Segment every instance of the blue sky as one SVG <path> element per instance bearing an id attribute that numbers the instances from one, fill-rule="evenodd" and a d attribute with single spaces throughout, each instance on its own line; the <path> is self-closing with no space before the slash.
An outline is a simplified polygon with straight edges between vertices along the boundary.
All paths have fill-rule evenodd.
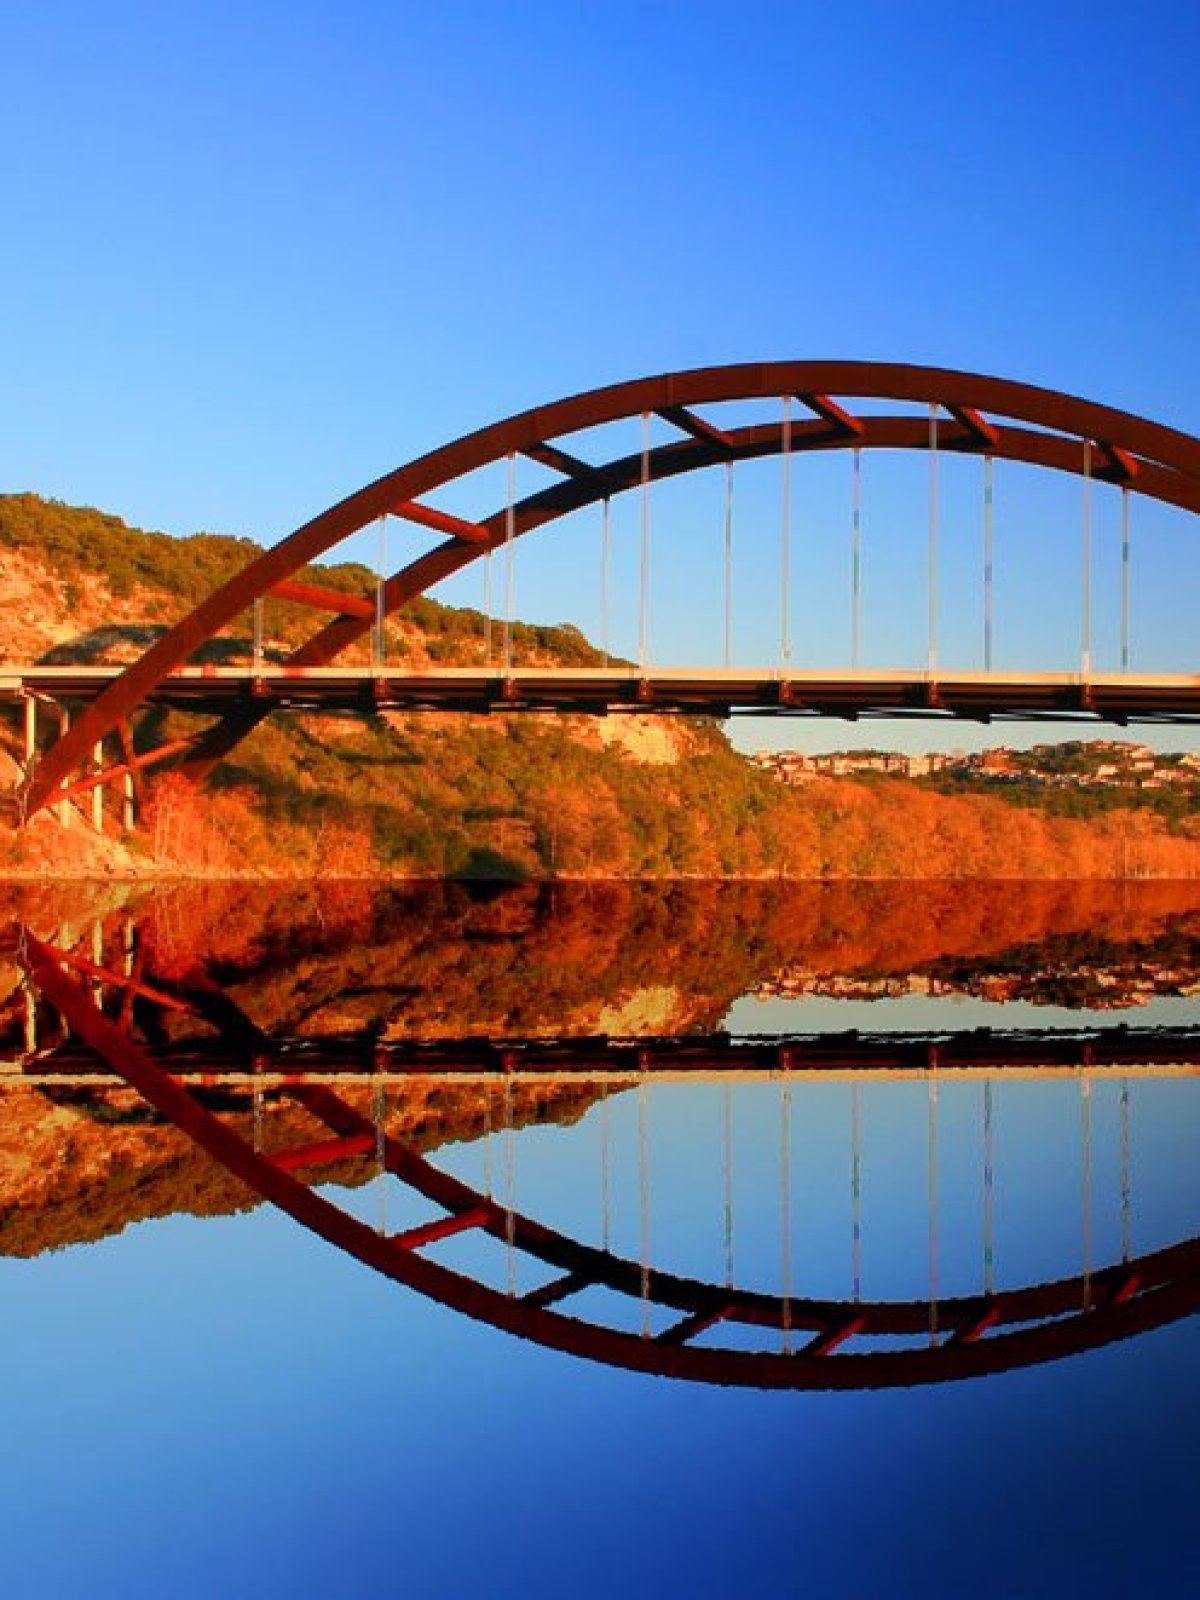
<path id="1" fill-rule="evenodd" d="M 510 4 L 66 4 L 49 1 L 0 14 L 0 166 L 9 228 L 0 266 L 6 345 L 0 395 L 0 489 L 32 489 L 180 534 L 204 528 L 274 540 L 343 494 L 421 451 L 512 411 L 601 383 L 669 368 L 782 356 L 874 357 L 967 367 L 1058 387 L 1200 432 L 1197 355 L 1200 112 L 1190 82 L 1200 17 L 1188 3 L 1148 5 L 1136 21 L 1118 4 L 732 6 L 702 3 Z M 536 617 L 566 614 L 561 569 L 523 580 L 518 605 Z M 1185 594 L 1164 557 L 1154 606 Z"/>

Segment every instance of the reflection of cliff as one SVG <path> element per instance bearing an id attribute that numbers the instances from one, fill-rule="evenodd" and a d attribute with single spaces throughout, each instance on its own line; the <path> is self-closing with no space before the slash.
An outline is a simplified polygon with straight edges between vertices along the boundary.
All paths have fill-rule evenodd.
<path id="1" fill-rule="evenodd" d="M 15 1085 L 0 1090 L 0 1255 L 25 1257 L 110 1236 L 137 1222 L 178 1213 L 212 1217 L 248 1209 L 261 1202 L 176 1128 L 162 1123 L 131 1090 L 48 1091 Z M 477 1139 L 503 1123 L 501 1089 L 453 1088 L 416 1081 L 387 1091 L 387 1130 L 423 1152 L 453 1141 Z M 517 1084 L 512 1095 L 512 1125 L 573 1122 L 601 1092 L 584 1084 Z M 265 1149 L 284 1149 L 313 1137 L 315 1131 L 298 1107 L 267 1098 L 261 1125 Z M 369 1160 L 322 1167 L 318 1181 L 356 1185 L 371 1179 L 375 1169 Z M 371 1090 L 346 1089 L 344 1099 L 371 1114 Z M 247 1134 L 252 1126 L 249 1106 L 236 1123 Z"/>
<path id="2" fill-rule="evenodd" d="M 888 987 L 916 975 L 964 989 L 995 975 L 1053 973 L 1055 998 L 1069 998 L 1072 982 L 1082 998 L 1099 986 L 1096 975 L 1113 974 L 1133 992 L 1157 971 L 1177 993 L 1197 976 L 1200 883 L 1111 884 L 1093 883 L 867 885 L 692 884 L 688 885 L 519 886 L 482 898 L 456 886 L 438 884 L 384 890 L 266 897 L 222 889 L 170 891 L 144 901 L 139 934 L 148 972 L 171 982 L 217 981 L 262 1030 L 313 1035 L 362 1027 L 390 1035 L 678 1032 L 717 1023 L 737 997 L 802 972 L 813 986 Z M 63 912 L 26 900 L 25 911 L 36 930 L 56 941 Z M 0 1039 L 19 1044 L 15 997 L 5 1026 L 3 957 L 0 953 Z M 119 956 L 126 932 L 112 915 L 104 922 L 107 960 Z M 168 1024 L 175 1035 L 196 1025 L 183 1018 Z"/>
<path id="3" fill-rule="evenodd" d="M 957 983 L 998 966 L 1037 971 L 1042 948 L 1053 967 L 1143 961 L 1194 969 L 1200 884 L 1120 886 L 1089 884 L 783 885 L 774 884 L 620 885 L 511 889 L 483 902 L 446 885 L 381 895 L 361 906 L 352 930 L 337 925 L 330 908 L 297 928 L 283 908 L 244 908 L 241 928 L 222 916 L 223 933 L 242 942 L 214 971 L 261 1026 L 316 1033 L 371 1023 L 391 1035 L 454 1035 L 471 1032 L 668 1032 L 716 1025 L 735 999 L 796 962 L 821 973 L 867 979 L 927 974 Z M 186 923 L 179 904 L 165 901 L 153 910 L 155 949 L 187 960 Z"/>

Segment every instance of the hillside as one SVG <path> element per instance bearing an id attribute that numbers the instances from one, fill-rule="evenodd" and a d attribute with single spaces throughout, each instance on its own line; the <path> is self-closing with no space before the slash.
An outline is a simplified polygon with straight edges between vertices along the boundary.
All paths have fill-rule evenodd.
<path id="1" fill-rule="evenodd" d="M 1200 830 L 1192 813 L 1156 817 L 1135 800 L 1085 821 L 984 793 L 942 794 L 903 781 L 884 785 L 832 779 L 790 790 L 732 750 L 719 727 L 707 722 L 649 718 L 453 717 L 416 714 L 362 718 L 279 717 L 257 729 L 200 794 L 169 776 L 160 779 L 133 835 L 97 841 L 82 824 L 64 830 L 48 816 L 26 835 L 0 837 L 0 869 L 13 873 L 531 877 L 1040 877 L 1189 876 L 1200 874 Z M 183 540 L 130 528 L 117 518 L 24 495 L 0 497 L 0 659 L 127 661 L 253 553 L 251 542 L 207 533 Z M 389 661 L 483 661 L 487 626 L 481 613 L 422 599 L 389 624 Z M 514 647 L 518 661 L 586 665 L 600 656 L 577 629 L 517 626 Z M 266 655 L 280 658 L 312 628 L 312 614 L 280 601 L 266 606 Z M 374 581 L 367 569 L 345 564 L 311 569 L 315 582 L 364 594 Z M 224 661 L 249 657 L 249 617 L 206 651 Z M 185 719 L 148 713 L 136 733 L 146 743 L 187 730 Z M 0 780 L 16 780 L 16 708 L 0 734 Z"/>

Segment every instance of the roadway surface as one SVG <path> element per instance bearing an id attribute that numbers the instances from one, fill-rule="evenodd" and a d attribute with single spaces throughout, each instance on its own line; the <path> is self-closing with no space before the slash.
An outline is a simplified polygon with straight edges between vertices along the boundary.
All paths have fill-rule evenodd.
<path id="1" fill-rule="evenodd" d="M 218 716 L 250 701 L 283 711 L 330 713 L 386 711 L 536 711 L 598 715 L 633 712 L 708 715 L 802 715 L 846 718 L 908 716 L 974 720 L 1065 717 L 1104 722 L 1200 722 L 1200 674 L 1036 673 L 887 670 L 682 669 L 622 666 L 570 668 L 424 667 L 420 669 L 203 665 L 178 668 L 153 689 L 146 703 Z M 116 666 L 50 666 L 0 665 L 0 701 L 18 702 L 29 696 L 76 702 L 90 702 L 125 670 Z"/>

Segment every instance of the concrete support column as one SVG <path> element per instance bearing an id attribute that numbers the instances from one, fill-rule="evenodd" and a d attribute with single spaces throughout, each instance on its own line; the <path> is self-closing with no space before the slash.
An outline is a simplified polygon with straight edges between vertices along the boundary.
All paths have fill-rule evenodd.
<path id="1" fill-rule="evenodd" d="M 123 776 L 123 827 L 126 832 L 130 832 L 134 829 L 136 821 L 134 777 L 132 773 L 127 771 Z"/>
<path id="2" fill-rule="evenodd" d="M 24 702 L 24 751 L 25 769 L 27 773 L 31 771 L 37 748 L 37 700 L 31 695 L 26 695 Z"/>
<path id="3" fill-rule="evenodd" d="M 24 1051 L 27 1056 L 35 1056 L 38 1046 L 37 997 L 34 987 L 27 977 L 22 984 L 24 1003 Z"/>
<path id="4" fill-rule="evenodd" d="M 66 734 L 70 727 L 70 710 L 66 703 L 59 705 L 60 737 Z M 59 823 L 65 827 L 70 819 L 70 802 L 64 799 L 59 801 L 57 808 Z"/>
<path id="5" fill-rule="evenodd" d="M 104 822 L 104 785 L 98 782 L 91 791 L 92 809 L 92 826 L 96 832 L 102 833 Z M 102 773 L 104 756 L 102 740 L 94 745 L 92 759 L 94 774 Z"/>
<path id="6" fill-rule="evenodd" d="M 74 927 L 69 923 L 65 922 L 59 926 L 55 942 L 61 951 L 73 951 L 75 940 Z M 60 1017 L 62 1037 L 64 1042 L 71 1038 L 71 1027 L 65 1016 Z M 60 812 L 66 812 L 69 808 L 69 802 L 63 802 L 60 808 Z"/>
<path id="7" fill-rule="evenodd" d="M 92 923 L 91 932 L 91 960 L 95 966 L 104 969 L 104 932 L 102 920 L 98 915 Z M 98 1007 L 103 1006 L 104 994 L 103 983 L 98 979 L 93 988 L 93 995 Z"/>

